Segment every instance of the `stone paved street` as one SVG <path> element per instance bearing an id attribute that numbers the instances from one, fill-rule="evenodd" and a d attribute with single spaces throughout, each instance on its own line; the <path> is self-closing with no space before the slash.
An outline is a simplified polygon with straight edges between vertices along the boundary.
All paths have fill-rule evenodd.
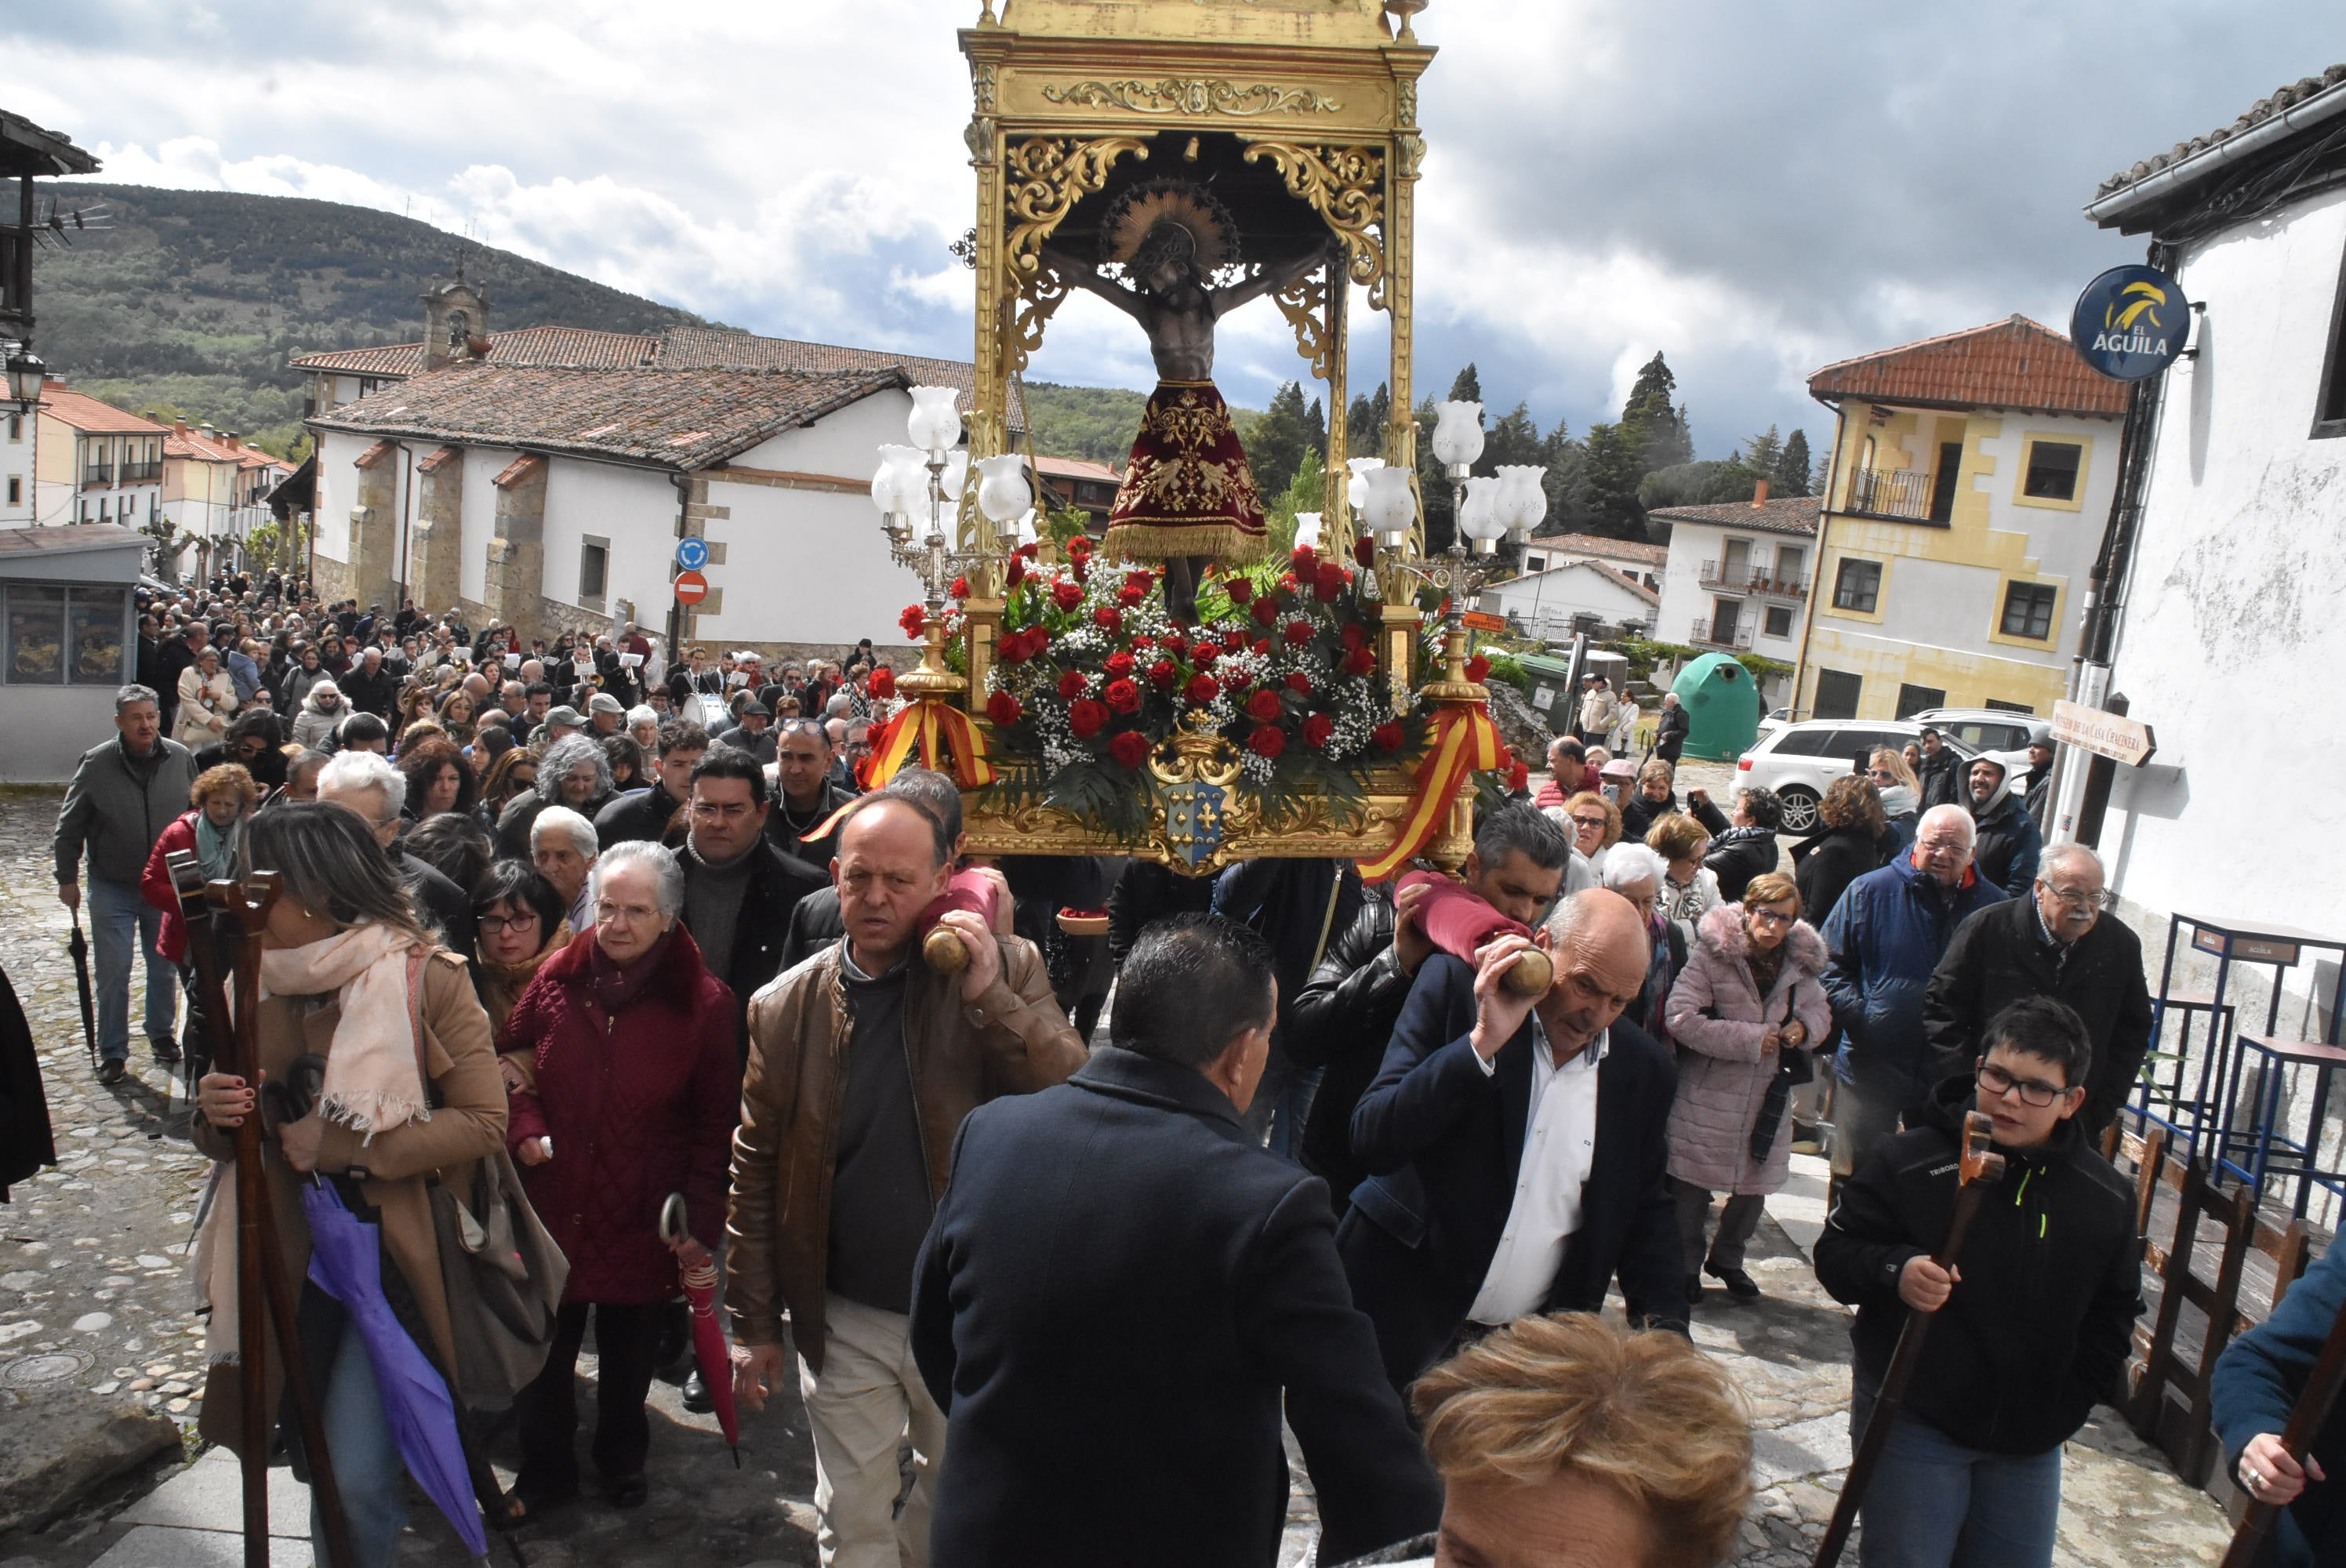
<path id="1" fill-rule="evenodd" d="M 193 1437 L 201 1384 L 201 1326 L 192 1310 L 184 1255 L 206 1166 L 184 1141 L 185 1107 L 160 1070 L 134 1058 L 134 1075 L 112 1092 L 97 1087 L 81 1044 L 64 911 L 51 888 L 46 848 L 56 791 L 0 791 L 0 962 L 26 1004 L 43 1054 L 62 1165 L 16 1190 L 0 1223 L 0 1568 L 140 1568 L 236 1562 L 237 1472 L 232 1460 Z M 1822 1166 L 1805 1158 L 1755 1243 L 1753 1269 L 1768 1297 L 1743 1308 L 1714 1289 L 1698 1313 L 1697 1342 L 1729 1362 L 1759 1422 L 1761 1494 L 1736 1562 L 1750 1568 L 1789 1568 L 1809 1561 L 1847 1461 L 1847 1315 L 1816 1287 L 1802 1249 L 1822 1221 Z M 813 1564 L 811 1456 L 795 1397 L 744 1419 L 743 1467 L 735 1470 L 710 1419 L 684 1413 L 674 1388 L 655 1383 L 650 1504 L 627 1514 L 586 1501 L 517 1538 L 493 1542 L 493 1558 L 534 1568 L 662 1568 L 670 1563 Z M 2057 1563 L 2114 1567 L 2215 1562 L 2227 1534 L 2221 1515 L 2105 1410 L 2065 1456 L 2066 1506 Z M 296 1568 L 309 1561 L 301 1492 L 281 1467 L 273 1472 L 276 1561 Z M 464 1561 L 452 1533 L 418 1502 L 402 1563 L 435 1567 Z M 1311 1536 L 1311 1498 L 1300 1486 L 1282 1568 L 1304 1559 Z M 128 1463 L 128 1468 L 48 1518 L 62 1490 Z M 1731 767 L 1699 779 L 1724 800 Z"/>

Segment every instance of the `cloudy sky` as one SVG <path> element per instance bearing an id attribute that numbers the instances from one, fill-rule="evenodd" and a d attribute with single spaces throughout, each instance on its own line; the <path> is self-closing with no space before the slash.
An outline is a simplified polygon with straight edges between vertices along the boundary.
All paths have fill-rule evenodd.
<path id="1" fill-rule="evenodd" d="M 1759 427 L 1806 425 L 1820 445 L 1830 421 L 1802 391 L 1806 372 L 1835 359 L 2022 312 L 2063 326 L 2075 291 L 2101 267 L 2141 258 L 2141 242 L 2096 232 L 2078 213 L 2102 177 L 2229 119 L 2276 87 L 2346 57 L 2334 0 L 1969 0 L 1956 6 L 1860 5 L 1833 0 L 1434 0 L 1418 31 L 1438 47 L 1420 109 L 1431 148 L 1420 195 L 1418 385 L 1438 392 L 1473 359 L 1490 403 L 1528 402 L 1544 425 L 1612 418 L 1637 366 L 1660 349 L 1676 370 L 1701 454 L 1716 457 Z M 40 0 L 0 8 L 8 106 L 101 153 L 112 180 L 310 196 L 399 211 L 760 333 L 958 355 L 969 352 L 970 277 L 944 250 L 971 222 L 972 178 L 959 137 L 969 94 L 953 29 L 976 18 L 966 0 Z M 1031 373 L 1041 379 L 1145 388 L 1151 379 L 1137 329 L 1095 300 L 1075 300 Z M 1226 322 L 1218 376 L 1233 401 L 1258 405 L 1300 368 L 1267 302 Z M 1362 328 L 1355 365 L 1382 359 L 1382 335 Z"/>

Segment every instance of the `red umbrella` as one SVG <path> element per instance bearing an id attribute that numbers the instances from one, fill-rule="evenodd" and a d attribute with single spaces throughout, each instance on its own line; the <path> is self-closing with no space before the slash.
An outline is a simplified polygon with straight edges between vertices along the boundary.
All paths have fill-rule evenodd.
<path id="1" fill-rule="evenodd" d="M 697 1362 L 722 1431 L 740 1469 L 738 1413 L 734 1397 L 730 1357 L 716 1305 L 719 1274 L 713 1260 L 694 1268 L 678 1263 L 681 1281 L 689 1307 Z M 663 1241 L 671 1243 L 690 1237 L 686 1223 L 686 1201 L 682 1193 L 675 1193 L 664 1203 L 658 1231 Z"/>

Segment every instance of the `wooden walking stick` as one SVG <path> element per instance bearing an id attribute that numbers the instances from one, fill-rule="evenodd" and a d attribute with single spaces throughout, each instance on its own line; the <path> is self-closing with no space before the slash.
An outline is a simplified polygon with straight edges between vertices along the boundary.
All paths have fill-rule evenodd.
<path id="1" fill-rule="evenodd" d="M 1852 1529 L 1868 1484 L 1885 1446 L 1891 1421 L 1901 1407 L 1935 1313 L 1910 1309 L 1871 1416 L 1849 1469 L 1824 1537 L 1818 1549 L 1812 1568 L 1835 1568 Z M 1966 1114 L 1959 1167 L 1959 1187 L 1947 1237 L 1933 1260 L 1943 1268 L 1954 1268 L 1969 1228 L 1990 1186 L 2001 1180 L 2006 1168 L 2004 1157 L 1989 1150 L 1994 1124 L 1986 1115 L 1975 1111 Z"/>
<path id="2" fill-rule="evenodd" d="M 355 1562 L 323 1432 L 321 1409 L 300 1344 L 293 1291 L 262 1163 L 258 1009 L 261 935 L 278 889 L 275 872 L 257 873 L 251 889 L 225 879 L 194 892 L 185 867 L 171 866 L 201 984 L 205 1021 L 217 1069 L 242 1078 L 256 1090 L 255 1106 L 233 1131 L 237 1228 L 239 1367 L 245 1568 L 268 1568 L 270 1546 L 267 1487 L 270 1415 L 266 1397 L 264 1334 L 274 1333 L 310 1469 L 330 1565 L 338 1568 Z M 232 970 L 237 992 L 232 1023 L 211 930 L 214 906 L 235 920 L 238 943 Z"/>
<path id="3" fill-rule="evenodd" d="M 2307 1449 L 2327 1421 L 2342 1388 L 2346 1388 L 2346 1313 L 2341 1313 L 2332 1325 L 2308 1382 L 2290 1412 L 2280 1441 L 2292 1461 L 2302 1464 Z M 2280 1506 L 2257 1501 L 2253 1493 L 2218 1568 L 2250 1568 L 2261 1548 Z"/>

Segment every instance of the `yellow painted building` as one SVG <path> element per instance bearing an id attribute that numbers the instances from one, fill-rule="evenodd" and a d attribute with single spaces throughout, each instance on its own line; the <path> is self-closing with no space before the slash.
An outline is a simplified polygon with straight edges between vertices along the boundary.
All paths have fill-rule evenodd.
<path id="1" fill-rule="evenodd" d="M 2017 315 L 2003 321 L 1829 365 L 1811 375 L 1810 392 L 1837 412 L 1811 605 L 1793 706 L 1801 717 L 1902 718 L 1934 707 L 1993 707 L 2047 716 L 2066 687 L 2082 596 L 2115 492 L 2120 431 L 2129 389 L 2086 368 L 2066 336 Z"/>

